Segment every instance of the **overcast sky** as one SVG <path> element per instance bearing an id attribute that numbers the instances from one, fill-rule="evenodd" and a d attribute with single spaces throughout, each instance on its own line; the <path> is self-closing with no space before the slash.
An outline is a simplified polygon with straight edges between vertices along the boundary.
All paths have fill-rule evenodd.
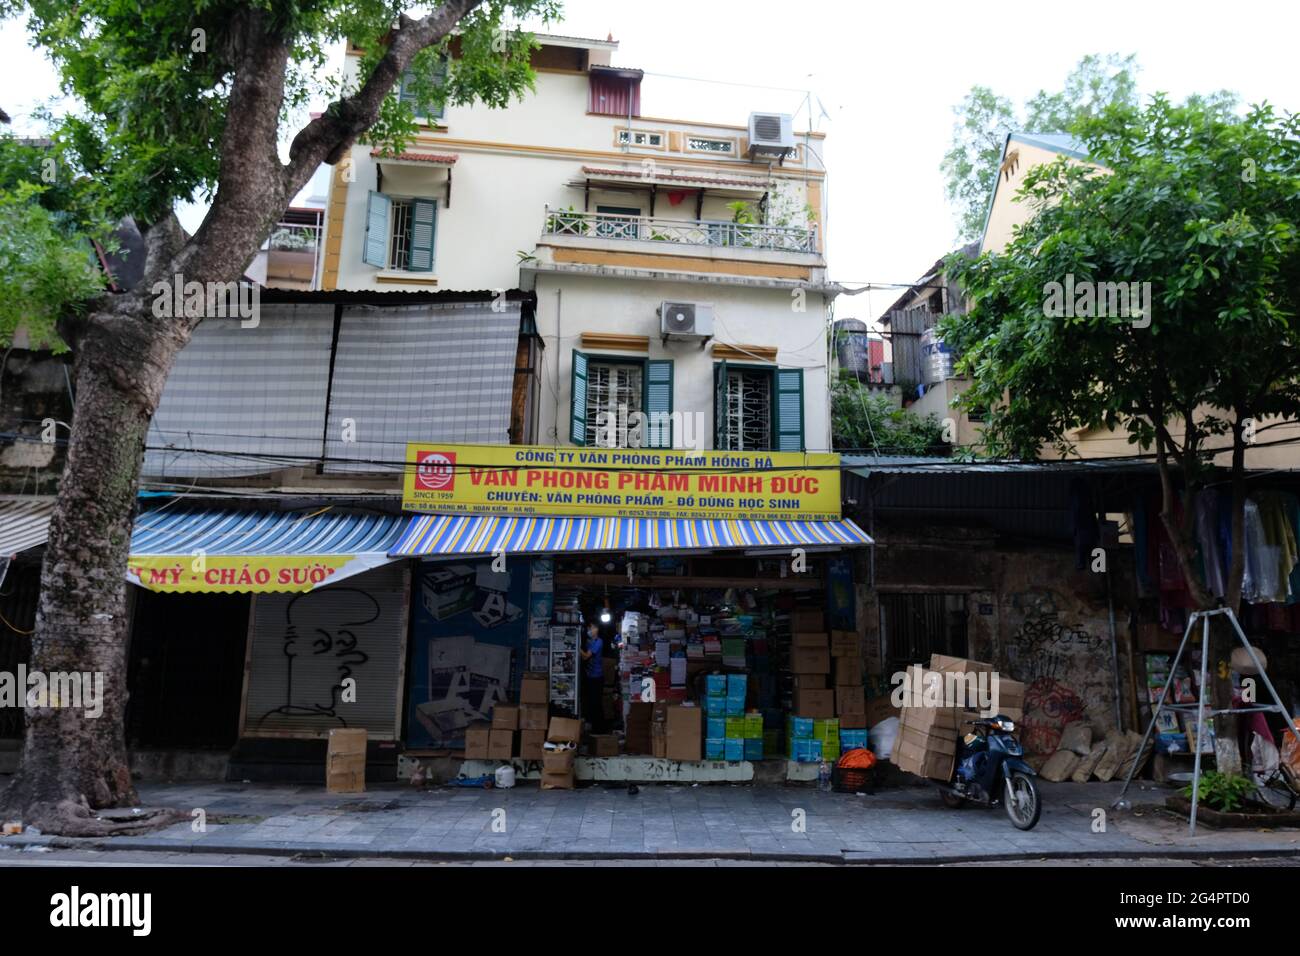
<path id="1" fill-rule="evenodd" d="M 956 244 L 954 215 L 946 204 L 939 164 L 952 135 L 953 107 L 975 83 L 989 86 L 1019 104 L 1041 88 L 1058 89 L 1072 66 L 1086 53 L 1137 53 L 1142 94 L 1164 91 L 1175 97 L 1224 88 L 1236 90 L 1245 102 L 1269 101 L 1283 110 L 1300 110 L 1300 11 L 1295 2 L 1165 2 L 1094 0 L 1078 3 L 870 2 L 666 0 L 649 3 L 565 0 L 566 20 L 554 32 L 603 38 L 611 32 L 620 45 L 614 63 L 645 69 L 642 110 L 647 114 L 742 125 L 751 111 L 798 112 L 796 129 L 807 129 L 806 90 L 825 106 L 813 109 L 814 128 L 827 132 L 825 159 L 829 167 L 829 255 L 832 278 L 845 282 L 910 282 Z M 0 29 L 0 89 L 17 131 L 32 132 L 30 109 L 58 90 L 53 71 L 12 21 Z M 836 315 L 873 319 L 898 293 L 882 290 L 839 301 Z M 677 76 L 719 81 L 701 84 Z"/>

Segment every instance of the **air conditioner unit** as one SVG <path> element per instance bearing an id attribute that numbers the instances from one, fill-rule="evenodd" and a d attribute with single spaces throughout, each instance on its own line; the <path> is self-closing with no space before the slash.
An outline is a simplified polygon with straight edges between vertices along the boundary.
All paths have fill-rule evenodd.
<path id="1" fill-rule="evenodd" d="M 707 339 L 713 336 L 713 308 L 711 304 L 687 302 L 677 302 L 664 300 L 658 310 L 661 321 L 661 334 L 665 339 L 672 338 Z"/>
<path id="2" fill-rule="evenodd" d="M 795 146 L 793 127 L 793 117 L 789 114 L 751 113 L 749 119 L 749 155 L 753 157 L 761 155 L 783 158 L 794 152 Z"/>

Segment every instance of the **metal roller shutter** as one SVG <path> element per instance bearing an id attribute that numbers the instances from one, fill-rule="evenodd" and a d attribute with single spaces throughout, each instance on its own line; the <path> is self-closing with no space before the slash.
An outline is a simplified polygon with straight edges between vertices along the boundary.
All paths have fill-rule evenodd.
<path id="1" fill-rule="evenodd" d="M 252 643 L 245 704 L 244 731 L 245 736 L 319 736 L 336 727 L 365 728 L 374 739 L 396 739 L 406 639 L 409 576 L 405 561 L 369 571 L 341 583 L 303 594 L 260 594 L 254 599 Z M 350 675 L 356 682 L 356 702 L 342 702 L 342 680 Z"/>

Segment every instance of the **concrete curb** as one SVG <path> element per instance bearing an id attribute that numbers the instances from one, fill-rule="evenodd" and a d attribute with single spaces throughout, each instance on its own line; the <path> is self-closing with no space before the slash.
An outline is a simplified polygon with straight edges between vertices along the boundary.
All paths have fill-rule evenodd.
<path id="1" fill-rule="evenodd" d="M 519 861 L 554 860 L 593 861 L 623 860 L 644 861 L 735 860 L 756 863 L 816 863 L 852 866 L 928 866 L 961 863 L 1054 860 L 1134 860 L 1154 858 L 1185 860 L 1207 859 L 1222 860 L 1300 857 L 1300 850 L 1277 848 L 1234 849 L 1186 848 L 1153 845 L 1143 849 L 1049 850 L 979 854 L 963 853 L 891 856 L 861 851 L 811 852 L 807 851 L 775 852 L 768 851 L 700 850 L 553 851 L 530 849 L 511 851 L 392 849 L 379 850 L 351 845 L 225 842 L 211 841 L 182 843 L 178 841 L 124 837 L 107 839 L 89 838 L 31 837 L 20 842 L 11 838 L 0 845 L 17 847 L 42 846 L 58 849 L 235 855 L 287 856 L 326 859 L 389 859 L 440 862 L 475 862 L 502 861 L 506 857 Z"/>

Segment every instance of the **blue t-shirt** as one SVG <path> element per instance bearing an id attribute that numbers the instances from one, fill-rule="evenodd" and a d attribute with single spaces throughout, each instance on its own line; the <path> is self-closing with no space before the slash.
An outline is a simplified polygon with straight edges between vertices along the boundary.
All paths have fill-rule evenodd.
<path id="1" fill-rule="evenodd" d="M 589 638 L 587 648 L 591 655 L 586 662 L 586 676 L 590 678 L 603 678 L 603 661 L 602 657 L 603 641 L 600 636 Z"/>

